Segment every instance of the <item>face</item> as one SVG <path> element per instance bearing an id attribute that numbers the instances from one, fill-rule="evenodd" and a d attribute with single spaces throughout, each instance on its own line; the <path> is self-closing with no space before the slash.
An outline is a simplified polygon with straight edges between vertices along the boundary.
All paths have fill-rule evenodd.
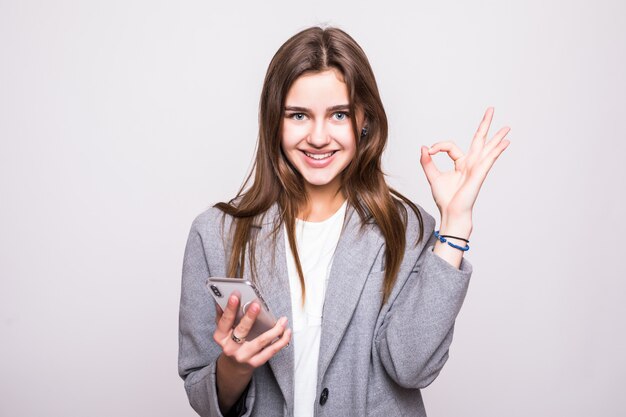
<path id="1" fill-rule="evenodd" d="M 315 190 L 320 191 L 326 190 L 332 193 L 338 190 L 341 182 L 340 175 L 354 157 L 356 152 L 356 143 L 350 119 L 355 116 L 349 113 L 349 99 L 347 85 L 343 82 L 341 73 L 334 69 L 321 72 L 303 74 L 292 85 L 286 97 L 284 113 L 281 129 L 281 146 L 287 158 L 304 178 L 307 191 Z M 362 118 L 357 114 L 357 127 L 362 128 Z"/>

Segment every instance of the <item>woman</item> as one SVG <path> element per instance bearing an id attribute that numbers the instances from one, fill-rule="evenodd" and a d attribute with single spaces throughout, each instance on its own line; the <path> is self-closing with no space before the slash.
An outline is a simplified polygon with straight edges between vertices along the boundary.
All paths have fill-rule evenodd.
<path id="1" fill-rule="evenodd" d="M 421 162 L 441 216 L 439 236 L 434 236 L 434 218 L 387 185 L 381 170 L 381 156 L 387 140 L 387 121 L 372 70 L 363 51 L 349 35 L 338 29 L 312 27 L 293 36 L 277 51 L 268 68 L 261 96 L 259 138 L 254 168 L 238 195 L 228 203 L 218 203 L 195 218 L 186 247 L 182 280 L 179 367 L 191 405 L 202 416 L 238 415 L 269 416 L 365 416 L 426 415 L 419 390 L 432 382 L 446 362 L 456 317 L 464 299 L 472 267 L 463 257 L 472 228 L 472 209 L 481 185 L 495 160 L 508 145 L 508 128 L 501 129 L 489 142 L 485 140 L 494 110 L 489 107 L 466 155 L 452 141 L 421 148 Z M 278 321 L 276 326 L 251 341 L 245 339 L 260 309 L 254 304 L 233 330 L 238 298 L 232 295 L 225 311 L 217 310 L 205 287 L 207 276 L 241 277 L 255 281 Z M 454 171 L 440 173 L 430 157 L 444 151 L 456 162 Z"/>

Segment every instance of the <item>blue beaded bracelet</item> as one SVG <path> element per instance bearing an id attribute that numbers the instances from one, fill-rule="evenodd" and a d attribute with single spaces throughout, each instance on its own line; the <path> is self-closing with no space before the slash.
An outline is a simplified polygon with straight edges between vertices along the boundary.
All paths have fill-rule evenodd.
<path id="1" fill-rule="evenodd" d="M 434 233 L 435 237 L 439 239 L 440 242 L 444 243 L 448 243 L 448 245 L 454 248 L 458 249 L 462 251 L 468 251 L 470 247 L 467 243 L 464 247 L 451 243 L 445 237 L 440 235 L 438 230 L 435 230 Z M 458 239 L 465 240 L 465 239 L 458 238 Z M 470 242 L 467 239 L 466 242 Z"/>

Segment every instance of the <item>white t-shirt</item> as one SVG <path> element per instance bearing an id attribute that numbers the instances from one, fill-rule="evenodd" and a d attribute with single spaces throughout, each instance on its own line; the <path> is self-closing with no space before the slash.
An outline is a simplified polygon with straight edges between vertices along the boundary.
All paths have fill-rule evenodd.
<path id="1" fill-rule="evenodd" d="M 317 372 L 320 342 L 322 314 L 326 288 L 334 254 L 342 229 L 347 203 L 347 199 L 335 214 L 322 222 L 310 222 L 296 219 L 296 242 L 305 282 L 306 304 L 302 306 L 301 287 L 292 252 L 289 245 L 285 226 L 284 231 L 292 309 L 292 326 L 295 365 L 294 386 L 294 417 L 313 417 L 316 398 Z"/>

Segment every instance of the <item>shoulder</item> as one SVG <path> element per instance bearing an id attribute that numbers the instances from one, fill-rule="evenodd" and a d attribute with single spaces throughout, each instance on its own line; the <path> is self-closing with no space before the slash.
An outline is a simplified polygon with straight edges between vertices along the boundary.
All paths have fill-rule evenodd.
<path id="1" fill-rule="evenodd" d="M 200 213 L 193 219 L 191 227 L 191 233 L 197 233 L 203 237 L 220 233 L 224 230 L 227 230 L 232 222 L 233 218 L 215 206 L 211 206 Z"/>
<path id="2" fill-rule="evenodd" d="M 202 234 L 215 234 L 224 235 L 226 231 L 230 231 L 235 221 L 235 217 L 216 206 L 220 203 L 217 203 L 198 214 L 194 219 L 192 223 L 192 230 L 196 230 Z M 278 216 L 278 208 L 276 202 L 266 211 L 256 215 L 252 225 L 254 227 L 259 227 L 267 225 L 274 225 Z"/>

